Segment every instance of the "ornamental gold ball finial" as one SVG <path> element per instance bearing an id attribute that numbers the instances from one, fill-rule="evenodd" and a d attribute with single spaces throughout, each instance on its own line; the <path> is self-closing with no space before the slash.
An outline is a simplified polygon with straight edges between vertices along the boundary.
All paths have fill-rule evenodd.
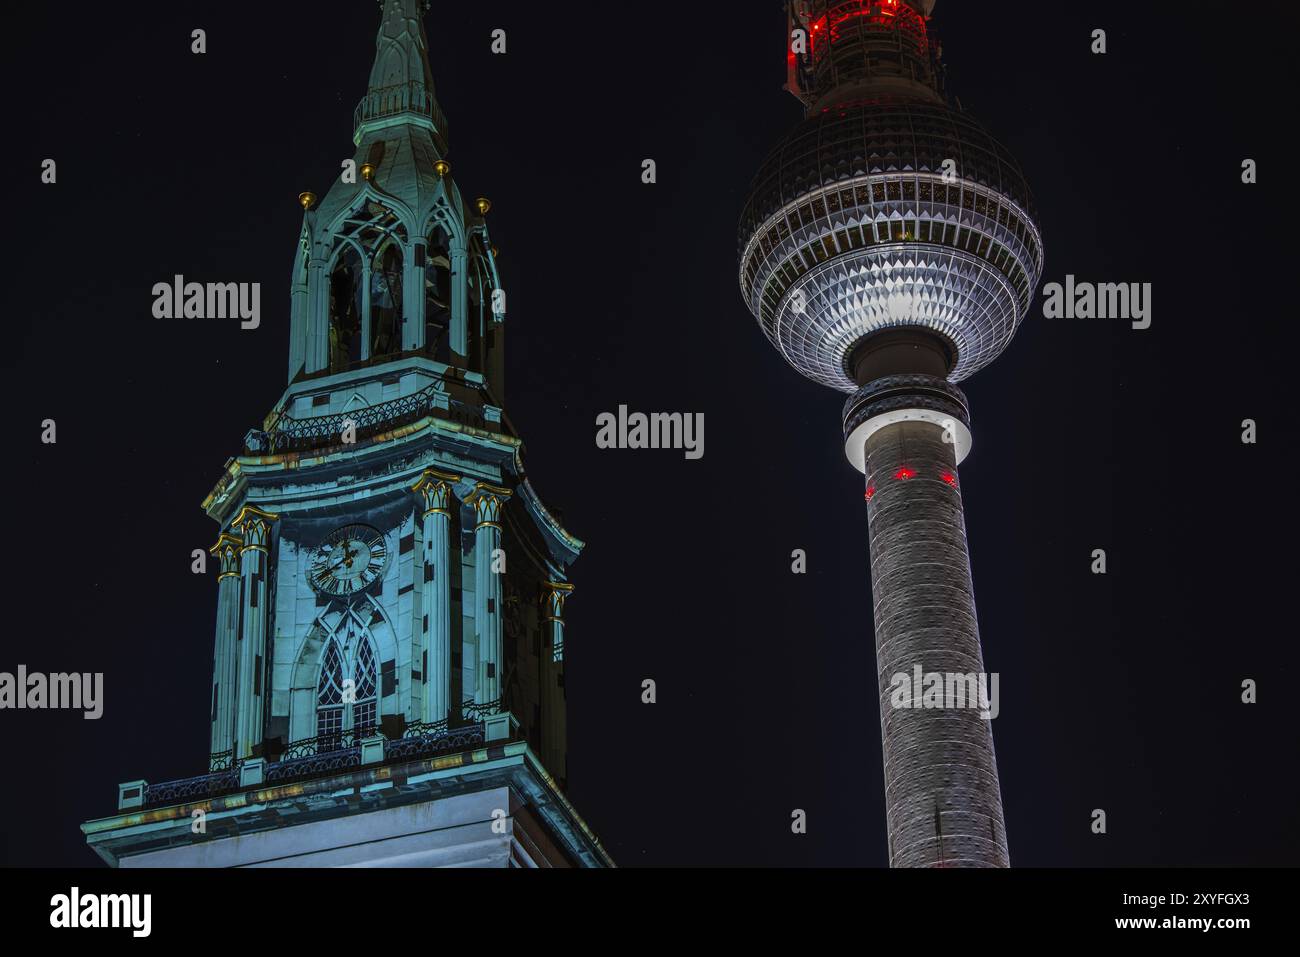
<path id="1" fill-rule="evenodd" d="M 492 206 L 491 202 L 486 197 L 480 197 L 476 199 L 475 205 L 478 211 L 481 216 L 485 216 L 491 210 Z"/>
<path id="2" fill-rule="evenodd" d="M 451 173 L 451 165 L 446 161 L 440 159 L 434 163 L 434 170 L 440 178 L 444 178 Z"/>
<path id="3" fill-rule="evenodd" d="M 300 193 L 298 199 L 304 211 L 311 209 L 315 204 L 317 200 L 317 195 L 310 191 L 305 191 Z"/>
<path id="4" fill-rule="evenodd" d="M 372 163 L 366 162 L 360 166 L 360 171 L 364 179 L 368 181 L 372 179 L 375 171 L 375 167 Z"/>

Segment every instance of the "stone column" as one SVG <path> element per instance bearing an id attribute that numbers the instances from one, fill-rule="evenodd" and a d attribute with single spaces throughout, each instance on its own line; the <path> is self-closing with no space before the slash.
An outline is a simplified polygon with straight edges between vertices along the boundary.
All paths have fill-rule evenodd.
<path id="1" fill-rule="evenodd" d="M 451 352 L 463 360 L 468 356 L 468 285 L 467 250 L 461 246 L 450 250 L 451 311 L 452 315 L 450 338 Z"/>
<path id="2" fill-rule="evenodd" d="M 368 360 L 371 355 L 372 329 L 371 303 L 372 293 L 372 264 L 368 256 L 363 256 L 361 282 L 362 294 L 361 301 L 362 305 L 359 356 L 362 361 Z"/>
<path id="3" fill-rule="evenodd" d="M 291 285 L 291 326 L 288 375 L 290 383 L 301 373 L 306 371 L 307 340 L 309 324 L 309 283 L 308 279 L 309 267 L 305 266 L 301 268 L 295 267 L 293 281 Z"/>
<path id="4" fill-rule="evenodd" d="M 424 297 L 425 293 L 424 278 L 425 247 L 423 241 L 418 241 L 404 251 L 404 270 L 401 339 L 403 352 L 422 348 L 424 341 L 425 330 L 424 317 Z"/>
<path id="5" fill-rule="evenodd" d="M 305 346 L 306 354 L 306 373 L 314 373 L 328 368 L 330 361 L 329 349 L 330 299 L 329 278 L 326 260 L 313 256 L 308 263 L 308 284 L 306 338 Z"/>
<path id="6" fill-rule="evenodd" d="M 473 506 L 476 515 L 475 538 L 475 629 L 478 641 L 475 704 L 485 706 L 485 712 L 490 713 L 500 710 L 503 657 L 501 602 L 502 590 L 499 572 L 493 569 L 494 554 L 501 546 L 501 509 L 510 494 L 509 490 L 479 482 L 466 501 Z"/>
<path id="7" fill-rule="evenodd" d="M 244 543 L 240 550 L 241 620 L 239 639 L 234 748 L 236 759 L 250 758 L 263 739 L 264 723 L 264 703 L 269 690 L 265 685 L 268 612 L 269 544 L 271 525 L 279 517 L 246 504 L 231 524 L 241 535 Z"/>
<path id="8" fill-rule="evenodd" d="M 563 684 L 564 676 L 564 633 L 563 610 L 565 600 L 573 591 L 573 584 L 547 581 L 543 587 L 543 633 L 546 639 L 542 649 L 540 700 L 542 726 L 541 741 L 542 761 L 552 776 L 563 782 L 566 778 L 566 698 Z"/>
<path id="9" fill-rule="evenodd" d="M 209 551 L 220 562 L 213 667 L 213 686 L 211 711 L 210 770 L 225 762 L 227 753 L 233 750 L 235 718 L 235 693 L 237 685 L 237 654 L 239 646 L 240 594 L 240 565 L 239 550 L 243 544 L 241 538 L 223 532 Z"/>
<path id="10" fill-rule="evenodd" d="M 451 563 L 460 553 L 453 554 L 450 535 L 451 519 L 452 485 L 461 479 L 457 476 L 427 468 L 412 489 L 422 502 L 423 568 L 417 580 L 421 581 L 421 619 L 416 624 L 426 656 L 421 663 L 425 694 L 420 719 L 428 724 L 448 719 L 450 706 L 451 648 Z"/>

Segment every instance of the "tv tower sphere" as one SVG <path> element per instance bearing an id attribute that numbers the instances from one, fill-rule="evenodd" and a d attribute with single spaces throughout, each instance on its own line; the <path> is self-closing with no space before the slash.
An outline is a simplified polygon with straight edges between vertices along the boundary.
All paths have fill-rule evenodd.
<path id="1" fill-rule="evenodd" d="M 928 20 L 935 0 L 796 0 L 789 4 L 789 88 L 806 106 L 806 118 L 771 153 L 755 179 L 740 226 L 740 283 L 745 300 L 771 342 L 799 373 L 851 395 L 842 417 L 846 454 L 865 476 L 889 856 L 894 867 L 1006 867 L 1009 859 L 990 720 L 993 716 L 975 607 L 958 467 L 971 448 L 969 404 L 955 384 L 990 363 L 1005 349 L 1028 312 L 1042 270 L 1043 248 L 1027 184 L 1014 158 L 974 120 L 948 105 Z M 937 675 L 955 699 L 914 706 L 921 692 L 898 694 Z"/>
<path id="2" fill-rule="evenodd" d="M 791 4 L 790 90 L 804 102 L 808 116 L 770 153 L 756 177 L 740 223 L 740 283 L 745 300 L 771 342 L 791 365 L 810 379 L 851 394 L 867 383 L 863 379 L 895 364 L 889 354 L 900 347 L 933 352 L 917 369 L 957 383 L 988 364 L 1005 349 L 1026 314 L 1042 270 L 1043 248 L 1027 183 L 1014 157 L 972 118 L 949 107 L 942 93 L 942 75 L 926 21 L 934 0 L 818 0 Z"/>

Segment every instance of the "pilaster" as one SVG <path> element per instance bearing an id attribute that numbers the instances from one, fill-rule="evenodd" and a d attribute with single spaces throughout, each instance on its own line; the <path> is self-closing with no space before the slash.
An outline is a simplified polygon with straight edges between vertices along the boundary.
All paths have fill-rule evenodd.
<path id="1" fill-rule="evenodd" d="M 420 721 L 434 723 L 448 719 L 450 706 L 451 653 L 451 563 L 454 558 L 451 547 L 451 519 L 452 487 L 461 477 L 427 468 L 412 488 L 418 499 L 423 542 L 422 568 L 416 578 L 420 583 L 420 616 L 411 629 L 424 653 L 421 659 L 424 694 Z"/>
<path id="2" fill-rule="evenodd" d="M 542 588 L 543 619 L 542 623 L 546 640 L 542 649 L 540 702 L 542 725 L 541 743 L 542 761 L 554 777 L 563 781 L 566 777 L 566 742 L 567 728 L 564 683 L 564 630 L 563 611 L 565 602 L 574 589 L 574 585 L 564 582 L 546 581 Z"/>
<path id="3" fill-rule="evenodd" d="M 236 759 L 249 758 L 263 741 L 265 701 L 269 690 L 266 686 L 266 637 L 268 620 L 269 544 L 273 524 L 279 516 L 245 504 L 230 526 L 240 533 L 243 543 L 239 550 L 241 595 L 238 661 L 234 748 Z"/>
<path id="4" fill-rule="evenodd" d="M 500 709 L 503 654 L 501 606 L 502 590 L 499 572 L 494 568 L 494 555 L 501 546 L 501 510 L 512 492 L 480 481 L 466 500 L 474 509 L 476 518 L 475 535 L 475 630 L 478 637 L 478 669 L 474 704 L 496 710 Z"/>
<path id="5" fill-rule="evenodd" d="M 213 685 L 211 709 L 210 767 L 214 768 L 232 759 L 235 728 L 235 700 L 237 688 L 241 581 L 239 553 L 245 543 L 237 536 L 223 532 L 208 552 L 219 562 L 217 609 L 213 666 Z"/>

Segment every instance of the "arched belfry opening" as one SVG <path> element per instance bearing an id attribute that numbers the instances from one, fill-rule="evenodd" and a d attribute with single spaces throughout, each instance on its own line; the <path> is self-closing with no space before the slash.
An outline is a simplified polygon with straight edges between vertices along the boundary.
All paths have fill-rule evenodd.
<path id="1" fill-rule="evenodd" d="M 363 344 L 362 328 L 365 299 L 364 266 L 355 246 L 349 243 L 341 248 L 330 275 L 329 369 L 332 373 L 344 371 L 362 358 Z"/>
<path id="2" fill-rule="evenodd" d="M 468 288 L 468 314 L 467 318 L 468 366 L 471 371 L 482 373 L 486 370 L 487 336 L 491 327 L 492 311 L 492 297 L 495 286 L 489 261 L 490 252 L 483 249 L 480 240 L 474 239 L 469 267 Z"/>
<path id="3" fill-rule="evenodd" d="M 437 361 L 450 362 L 449 344 L 452 321 L 452 303 L 451 236 L 443 226 L 435 225 L 428 238 L 424 266 L 424 300 L 426 353 Z"/>
<path id="4" fill-rule="evenodd" d="M 394 241 L 390 239 L 382 245 L 375 258 L 371 274 L 371 330 L 369 358 L 377 358 L 400 352 L 402 345 L 401 329 L 403 318 L 403 280 L 404 260 L 402 248 Z"/>
<path id="5" fill-rule="evenodd" d="M 367 362 L 402 352 L 403 339 L 405 267 L 408 250 L 406 229 L 395 212 L 380 202 L 366 201 L 338 226 L 334 234 L 335 253 L 329 273 L 329 345 L 328 368 L 331 373 L 343 372 Z"/>

